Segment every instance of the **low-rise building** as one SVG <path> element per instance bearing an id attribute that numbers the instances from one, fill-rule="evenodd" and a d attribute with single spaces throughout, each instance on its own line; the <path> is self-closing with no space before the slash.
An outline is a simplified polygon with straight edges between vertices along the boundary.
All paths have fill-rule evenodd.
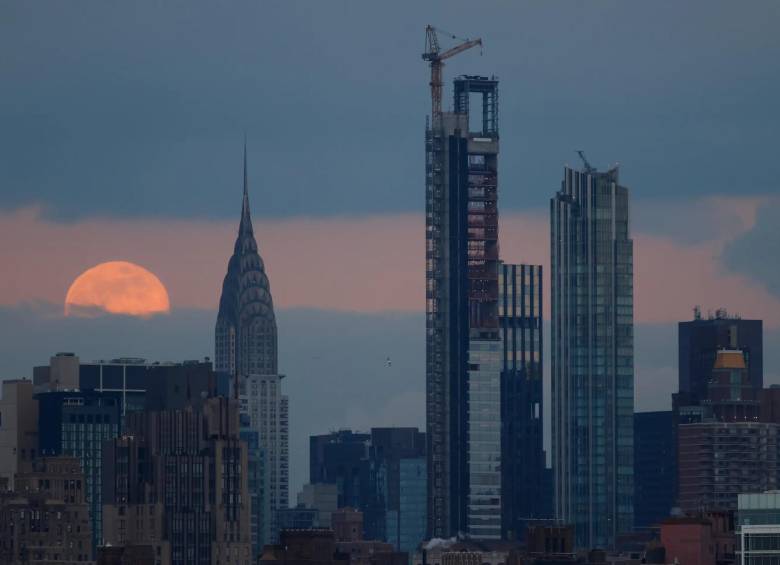
<path id="1" fill-rule="evenodd" d="M 737 553 L 739 565 L 780 565 L 780 490 L 761 493 L 740 494 L 738 500 L 737 523 L 737 535 L 739 543 Z"/>
<path id="2" fill-rule="evenodd" d="M 332 530 L 324 529 L 306 529 L 302 530 L 282 530 L 279 535 L 279 543 L 274 545 L 266 545 L 262 555 L 258 562 L 259 565 L 350 565 L 349 556 L 341 553 L 337 550 L 335 537 Z"/>

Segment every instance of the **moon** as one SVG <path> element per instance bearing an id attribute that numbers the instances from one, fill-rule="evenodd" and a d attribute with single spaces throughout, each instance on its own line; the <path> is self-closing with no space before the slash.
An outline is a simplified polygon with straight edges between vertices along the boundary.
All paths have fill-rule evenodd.
<path id="1" fill-rule="evenodd" d="M 67 291 L 64 308 L 64 316 L 92 316 L 102 313 L 117 314 L 140 317 L 147 317 L 170 312 L 170 302 L 167 290 L 158 277 L 143 267 L 127 261 L 109 261 L 97 265 L 81 273 L 73 282 Z"/>

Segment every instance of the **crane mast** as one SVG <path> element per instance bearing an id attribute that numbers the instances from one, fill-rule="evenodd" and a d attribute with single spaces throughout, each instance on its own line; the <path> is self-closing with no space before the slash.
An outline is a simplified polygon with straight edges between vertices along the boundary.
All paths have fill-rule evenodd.
<path id="1" fill-rule="evenodd" d="M 478 38 L 474 40 L 464 39 L 458 38 L 451 34 L 447 34 L 454 39 L 458 39 L 462 42 L 442 53 L 440 49 L 437 33 L 437 29 L 430 25 L 426 26 L 426 52 L 422 54 L 422 59 L 430 62 L 431 74 L 430 85 L 431 89 L 432 111 L 431 119 L 434 127 L 440 124 L 442 109 L 442 97 L 443 83 L 442 74 L 444 62 L 443 61 L 478 45 L 482 47 L 482 40 Z"/>

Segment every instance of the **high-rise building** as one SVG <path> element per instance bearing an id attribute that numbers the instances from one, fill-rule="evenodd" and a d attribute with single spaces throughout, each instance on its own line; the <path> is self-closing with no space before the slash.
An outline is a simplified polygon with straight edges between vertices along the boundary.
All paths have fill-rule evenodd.
<path id="1" fill-rule="evenodd" d="M 711 380 L 717 352 L 722 349 L 740 350 L 744 352 L 750 382 L 756 391 L 763 387 L 763 336 L 761 320 L 745 320 L 729 314 L 725 309 L 719 309 L 709 317 L 703 319 L 697 307 L 694 320 L 678 323 L 678 365 L 679 393 L 687 396 L 687 404 L 693 403 L 706 397 L 708 384 Z"/>
<path id="2" fill-rule="evenodd" d="M 514 265 L 501 263 L 499 273 L 499 295 L 498 312 L 502 346 L 501 385 L 501 419 L 502 425 L 501 480 L 503 536 L 507 539 L 519 539 L 525 534 L 527 521 L 546 518 L 544 495 L 544 474 L 546 461 L 543 443 L 543 374 L 542 355 L 543 333 L 542 298 L 542 267 L 535 265 Z"/>
<path id="3" fill-rule="evenodd" d="M 289 496 L 289 459 L 288 444 L 289 406 L 287 397 L 282 394 L 282 376 L 278 372 L 277 328 L 268 278 L 254 235 L 250 212 L 246 150 L 244 146 L 243 202 L 238 233 L 223 284 L 215 330 L 215 371 L 232 376 L 238 389 L 234 393 L 240 398 L 242 411 L 250 416 L 250 427 L 258 432 L 260 445 L 265 450 L 269 483 L 268 501 L 271 518 L 270 530 L 272 539 L 278 531 L 275 521 L 277 508 L 287 508 Z"/>
<path id="4" fill-rule="evenodd" d="M 671 411 L 655 411 L 653 412 L 639 412 L 634 414 L 634 439 L 635 443 L 634 464 L 634 488 L 635 528 L 642 529 L 655 526 L 669 516 L 675 504 L 676 478 L 676 445 L 673 431 Z"/>
<path id="5" fill-rule="evenodd" d="M 780 466 L 780 428 L 778 424 L 758 422 L 712 422 L 681 424 L 678 429 L 679 455 L 678 471 L 679 477 L 679 505 L 684 512 L 697 512 L 711 510 L 737 510 L 738 494 L 760 492 L 777 489 Z"/>
<path id="6" fill-rule="evenodd" d="M 93 561 L 89 513 L 85 495 L 84 480 L 78 459 L 70 457 L 37 457 L 25 471 L 16 474 L 16 491 L 0 491 L 0 563 L 11 565 L 21 565 L 30 563 L 73 564 Z"/>
<path id="7" fill-rule="evenodd" d="M 271 520 L 268 493 L 268 485 L 267 458 L 265 450 L 261 446 L 258 431 L 251 428 L 248 414 L 241 414 L 241 424 L 240 437 L 247 445 L 248 473 L 248 490 L 250 502 L 250 532 L 252 543 L 253 559 L 257 559 L 262 552 L 263 547 L 270 539 L 270 526 Z"/>
<path id="8" fill-rule="evenodd" d="M 425 435 L 416 428 L 373 428 L 369 434 L 343 430 L 310 438 L 310 484 L 304 488 L 316 489 L 324 485 L 334 485 L 338 508 L 357 508 L 365 518 L 360 521 L 366 537 L 391 543 L 398 549 L 417 546 L 426 536 L 427 476 L 425 461 Z"/>
<path id="9" fill-rule="evenodd" d="M 250 212 L 246 150 L 244 146 L 244 179 L 242 208 L 238 234 L 223 285 L 215 332 L 215 370 L 242 377 L 253 375 L 276 375 L 278 371 L 277 346 L 277 328 L 268 278 L 254 235 Z"/>
<path id="10" fill-rule="evenodd" d="M 397 512 L 391 510 L 387 512 L 387 516 L 397 518 L 387 520 L 388 525 L 397 525 L 397 529 L 389 527 L 386 541 L 393 544 L 396 550 L 409 553 L 413 552 L 426 537 L 427 529 L 427 473 L 425 456 L 413 458 L 402 458 L 399 462 L 399 504 Z"/>
<path id="11" fill-rule="evenodd" d="M 239 408 L 235 400 L 222 397 L 204 399 L 202 406 L 156 412 L 134 412 L 128 415 L 125 435 L 106 445 L 104 457 L 104 533 L 106 542 L 115 545 L 153 545 L 170 554 L 170 565 L 209 565 L 221 563 L 248 565 L 252 563 L 247 444 L 240 439 Z"/>
<path id="12" fill-rule="evenodd" d="M 38 394 L 39 414 L 38 426 L 40 454 L 50 456 L 66 455 L 78 458 L 85 482 L 85 493 L 91 524 L 93 550 L 103 543 L 102 520 L 103 504 L 102 500 L 103 462 L 103 442 L 118 437 L 121 429 L 122 407 L 121 393 L 115 392 L 100 392 L 92 390 L 58 390 Z"/>
<path id="13" fill-rule="evenodd" d="M 555 476 L 555 513 L 560 521 L 574 525 L 576 547 L 613 547 L 618 534 L 631 531 L 633 524 L 633 411 L 634 403 L 633 304 L 633 245 L 629 230 L 629 193 L 626 187 L 619 184 L 617 167 L 600 173 L 587 164 L 582 172 L 566 166 L 561 188 L 551 201 L 551 295 L 552 459 Z"/>
<path id="14" fill-rule="evenodd" d="M 498 82 L 494 77 L 462 76 L 454 80 L 454 112 L 434 113 L 426 133 L 426 369 L 428 465 L 428 535 L 447 539 L 461 531 L 474 538 L 496 539 L 501 537 L 501 448 L 500 397 L 501 345 L 498 321 L 498 240 L 497 173 L 499 143 L 498 124 Z M 481 98 L 481 106 L 470 108 L 471 97 Z"/>
<path id="15" fill-rule="evenodd" d="M 374 539 L 397 543 L 400 536 L 400 529 L 406 527 L 400 514 L 401 493 L 401 464 L 404 459 L 425 457 L 425 434 L 412 427 L 372 428 L 369 452 L 370 494 L 365 507 L 361 508 L 364 512 L 365 532 L 368 539 Z M 425 538 L 424 534 L 416 540 L 415 545 Z"/>
<path id="16" fill-rule="evenodd" d="M 333 433 L 310 437 L 310 471 L 309 482 L 313 484 L 320 483 L 329 483 L 338 485 L 337 504 L 339 508 L 350 507 L 364 509 L 367 505 L 370 497 L 369 482 L 369 463 L 368 459 L 371 434 L 357 433 L 347 430 L 341 430 Z"/>
<path id="17" fill-rule="evenodd" d="M 154 410 L 179 409 L 199 402 L 213 393 L 228 395 L 229 380 L 226 375 L 216 375 L 208 358 L 203 361 L 163 362 L 151 362 L 142 358 L 126 357 L 107 360 L 82 361 L 73 353 L 58 353 L 51 357 L 49 365 L 38 366 L 33 369 L 33 381 L 36 392 L 77 390 L 116 393 L 120 396 L 122 415 L 137 410 Z"/>
<path id="18" fill-rule="evenodd" d="M 33 383 L 28 380 L 4 380 L 2 384 L 2 396 L 0 400 L 0 489 L 14 490 L 15 473 L 29 470 L 31 462 L 35 457 L 38 449 L 38 404 L 33 395 Z"/>

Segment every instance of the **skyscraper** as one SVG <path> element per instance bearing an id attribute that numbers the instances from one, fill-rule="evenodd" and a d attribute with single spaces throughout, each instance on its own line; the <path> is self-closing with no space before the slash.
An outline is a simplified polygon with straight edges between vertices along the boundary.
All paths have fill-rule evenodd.
<path id="1" fill-rule="evenodd" d="M 653 527 L 669 516 L 672 508 L 676 506 L 675 497 L 677 479 L 676 458 L 677 447 L 673 431 L 671 411 L 635 412 L 634 421 L 635 451 L 634 458 L 634 481 L 635 495 L 634 499 L 635 517 L 634 523 L 636 529 L 645 529 Z"/>
<path id="2" fill-rule="evenodd" d="M 432 537 L 449 537 L 463 531 L 474 538 L 495 539 L 501 536 L 500 405 L 501 345 L 498 322 L 498 215 L 497 211 L 498 103 L 498 81 L 493 78 L 462 75 L 454 80 L 454 112 L 434 113 L 426 134 L 426 346 L 428 473 L 428 534 Z M 470 98 L 481 99 L 481 106 L 470 113 Z"/>
<path id="3" fill-rule="evenodd" d="M 756 391 L 763 387 L 763 336 L 761 320 L 745 320 L 729 314 L 725 309 L 719 309 L 712 315 L 703 319 L 697 307 L 694 320 L 678 323 L 678 383 L 679 397 L 678 404 L 697 404 L 706 397 L 708 384 L 711 380 L 717 354 L 720 349 L 743 350 L 751 384 Z"/>
<path id="4" fill-rule="evenodd" d="M 277 375 L 277 329 L 269 283 L 253 232 L 248 195 L 248 178 L 245 145 L 244 150 L 244 179 L 241 217 L 233 254 L 228 263 L 228 269 L 224 279 L 215 333 L 215 370 L 246 378 L 250 375 Z"/>
<path id="5" fill-rule="evenodd" d="M 538 265 L 514 265 L 501 263 L 499 273 L 499 302 L 498 311 L 502 342 L 501 391 L 502 449 L 501 453 L 503 529 L 505 539 L 517 539 L 524 536 L 527 520 L 546 518 L 543 477 L 546 463 L 543 442 L 543 392 L 542 337 L 543 333 L 542 300 L 542 267 Z"/>
<path id="6" fill-rule="evenodd" d="M 551 200 L 551 309 L 552 443 L 555 478 L 555 510 L 557 519 L 575 526 L 576 546 L 581 547 L 612 547 L 619 533 L 631 531 L 633 525 L 633 415 L 634 383 L 633 354 L 633 245 L 629 231 L 629 196 L 627 188 L 619 184 L 617 167 L 600 173 L 587 164 L 582 172 L 566 167 L 561 189 Z"/>
<path id="7" fill-rule="evenodd" d="M 288 400 L 282 393 L 282 376 L 278 372 L 277 329 L 268 277 L 254 237 L 249 205 L 246 145 L 244 155 L 243 201 L 238 233 L 223 285 L 215 331 L 215 370 L 219 373 L 226 373 L 234 377 L 238 390 L 234 391 L 240 399 L 242 412 L 249 416 L 250 428 L 258 432 L 260 446 L 266 454 L 268 478 L 268 503 L 270 514 L 270 532 L 273 537 L 276 533 L 275 515 L 277 509 L 287 507 L 289 486 L 288 421 Z"/>
<path id="8" fill-rule="evenodd" d="M 247 444 L 240 440 L 238 404 L 234 399 L 215 397 L 202 400 L 200 407 L 190 406 L 175 410 L 134 412 L 127 415 L 126 435 L 104 444 L 103 496 L 105 541 L 113 545 L 155 545 L 158 552 L 170 552 L 170 558 L 162 562 L 174 565 L 202 565 L 223 564 L 248 565 L 253 562 L 251 528 Z"/>

